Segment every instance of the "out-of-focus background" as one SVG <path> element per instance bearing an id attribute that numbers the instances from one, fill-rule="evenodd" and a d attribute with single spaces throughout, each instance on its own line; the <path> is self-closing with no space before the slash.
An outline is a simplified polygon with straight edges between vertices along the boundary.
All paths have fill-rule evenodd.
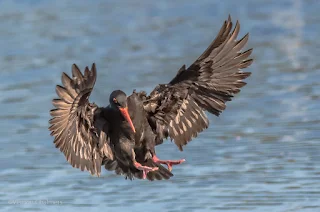
<path id="1" fill-rule="evenodd" d="M 58 0 L 54 1 L 34 0 L 2 0 L 0 7 L 0 211 L 129 211 L 187 211 L 254 211 L 309 212 L 320 211 L 320 52 L 320 5 L 318 0 L 249 0 L 235 1 L 201 0 L 157 1 L 141 0 L 108 1 L 104 0 L 86 1 Z M 226 111 L 218 118 L 210 115 L 211 127 L 197 137 L 181 152 L 169 141 L 156 149 L 162 158 L 175 159 L 186 158 L 187 162 L 173 169 L 174 176 L 171 180 L 153 182 L 138 180 L 130 181 L 104 170 L 100 179 L 70 166 L 60 151 L 54 148 L 53 139 L 47 130 L 52 98 L 56 98 L 55 85 L 60 83 L 61 71 L 71 73 L 71 64 L 76 63 L 82 69 L 96 61 L 98 72 L 98 78 L 91 100 L 102 106 L 107 105 L 110 92 L 119 88 L 130 94 L 133 89 L 150 91 L 159 83 L 167 83 L 183 64 L 190 65 L 204 50 L 214 38 L 229 13 L 234 20 L 240 20 L 241 26 L 240 37 L 250 31 L 249 47 L 253 47 L 255 62 L 248 70 L 253 72 L 242 92 L 228 104 Z M 42 202 L 23 202 L 33 200 Z"/>

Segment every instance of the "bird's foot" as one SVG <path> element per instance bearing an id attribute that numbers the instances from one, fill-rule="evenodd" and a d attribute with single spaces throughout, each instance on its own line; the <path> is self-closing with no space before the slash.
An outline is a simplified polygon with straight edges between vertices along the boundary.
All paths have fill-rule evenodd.
<path id="1" fill-rule="evenodd" d="M 168 166 L 168 170 L 171 171 L 172 169 L 172 165 L 177 165 L 182 163 L 185 162 L 185 159 L 175 160 L 160 160 L 155 154 L 152 158 L 153 162 L 157 163 L 158 164 L 166 164 Z"/>
<path id="2" fill-rule="evenodd" d="M 144 166 L 137 162 L 134 162 L 134 166 L 139 170 L 143 171 L 143 179 L 146 179 L 146 177 L 148 173 L 148 172 L 153 171 L 155 171 L 159 169 L 158 167 L 152 167 Z"/>

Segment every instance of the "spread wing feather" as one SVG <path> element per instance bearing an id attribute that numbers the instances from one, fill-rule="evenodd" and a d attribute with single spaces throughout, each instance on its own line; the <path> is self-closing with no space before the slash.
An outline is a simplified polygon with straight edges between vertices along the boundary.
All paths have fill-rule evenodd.
<path id="1" fill-rule="evenodd" d="M 100 109 L 94 104 L 89 103 L 89 97 L 96 81 L 96 68 L 94 63 L 90 71 L 87 66 L 83 75 L 75 64 L 72 67 L 72 79 L 67 74 L 63 73 L 61 79 L 63 86 L 57 85 L 56 88 L 56 93 L 61 98 L 52 100 L 52 104 L 56 108 L 50 111 L 52 118 L 49 122 L 51 125 L 49 129 L 54 137 L 54 145 L 62 151 L 69 163 L 74 167 L 89 171 L 93 175 L 100 175 L 102 162 L 103 158 L 113 159 L 113 154 L 108 142 L 108 138 L 101 129 L 106 128 L 108 124 L 106 120 L 95 120 L 95 115 Z"/>
<path id="2" fill-rule="evenodd" d="M 187 144 L 194 137 L 196 137 L 198 133 L 207 128 L 209 123 L 204 111 L 207 111 L 218 116 L 226 107 L 226 102 L 231 100 L 234 95 L 240 92 L 240 88 L 247 84 L 241 80 L 250 76 L 251 72 L 243 72 L 240 70 L 249 66 L 253 60 L 247 58 L 252 54 L 252 49 L 245 51 L 241 51 L 248 40 L 249 36 L 247 33 L 241 40 L 236 40 L 240 29 L 240 23 L 237 21 L 233 30 L 231 32 L 233 24 L 230 17 L 225 21 L 217 36 L 203 53 L 190 67 L 186 69 L 185 65 L 182 66 L 175 77 L 167 84 L 158 86 L 151 92 L 144 105 L 145 110 L 149 113 L 149 120 L 150 124 L 159 136 L 158 144 L 162 143 L 163 139 L 169 137 L 174 140 L 179 149 L 182 150 L 182 146 Z"/>

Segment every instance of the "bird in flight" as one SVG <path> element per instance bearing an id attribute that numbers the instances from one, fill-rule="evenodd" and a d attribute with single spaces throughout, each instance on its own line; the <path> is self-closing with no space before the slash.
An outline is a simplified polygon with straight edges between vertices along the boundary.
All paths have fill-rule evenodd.
<path id="1" fill-rule="evenodd" d="M 208 127 L 209 122 L 205 111 L 218 116 L 226 107 L 226 102 L 231 100 L 234 95 L 240 92 L 240 88 L 247 84 L 243 80 L 250 76 L 251 72 L 245 72 L 241 70 L 250 66 L 253 60 L 247 58 L 252 54 L 252 49 L 241 51 L 248 40 L 248 34 L 238 40 L 237 38 L 240 28 L 238 20 L 233 29 L 233 24 L 230 15 L 221 28 L 217 36 L 199 58 L 188 69 L 184 64 L 179 70 L 174 78 L 167 84 L 159 84 L 148 96 L 145 91 L 139 92 L 134 91 L 129 97 L 122 90 L 116 90 L 111 93 L 108 107 L 100 107 L 88 101 L 95 83 L 97 75 L 95 63 L 90 69 L 86 67 L 83 74 L 76 65 L 72 65 L 72 78 L 65 73 L 62 74 L 62 86 L 56 85 L 56 92 L 59 98 L 52 101 L 54 109 L 50 111 L 51 116 L 49 129 L 54 139 L 54 144 L 65 156 L 68 162 L 74 167 L 88 171 L 93 175 L 100 176 L 102 166 L 109 170 L 132 180 L 134 178 L 154 180 L 168 179 L 173 176 L 171 167 L 185 161 L 184 159 L 172 160 L 163 160 L 158 158 L 154 147 L 163 143 L 164 139 L 171 138 L 180 150 L 199 133 Z"/>

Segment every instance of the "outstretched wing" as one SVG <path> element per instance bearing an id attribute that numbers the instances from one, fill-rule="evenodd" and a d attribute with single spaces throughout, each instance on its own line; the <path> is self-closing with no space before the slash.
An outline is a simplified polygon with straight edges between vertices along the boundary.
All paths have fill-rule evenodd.
<path id="1" fill-rule="evenodd" d="M 155 88 L 147 99 L 144 106 L 145 110 L 149 112 L 149 123 L 157 133 L 159 137 L 158 144 L 162 142 L 163 138 L 171 137 L 182 151 L 182 146 L 186 144 L 201 131 L 208 127 L 209 122 L 204 112 L 205 110 L 218 116 L 226 107 L 225 103 L 230 100 L 236 93 L 240 92 L 240 88 L 247 84 L 241 80 L 250 76 L 251 72 L 242 72 L 241 69 L 248 67 L 253 60 L 247 58 L 252 54 L 252 49 L 245 51 L 240 51 L 248 41 L 248 33 L 242 39 L 236 40 L 241 26 L 237 20 L 234 30 L 232 32 L 232 22 L 230 17 L 225 21 L 217 36 L 204 52 L 190 67 L 186 69 L 184 64 L 180 69 L 177 74 L 169 84 L 160 85 Z"/>
<path id="2" fill-rule="evenodd" d="M 108 122 L 101 114 L 101 109 L 94 104 L 89 103 L 89 97 L 96 81 L 96 68 L 94 63 L 90 71 L 87 66 L 83 75 L 75 64 L 72 67 L 72 79 L 65 73 L 62 74 L 62 82 L 63 86 L 57 85 L 56 87 L 56 91 L 60 99 L 54 99 L 52 102 L 56 109 L 51 110 L 50 113 L 53 118 L 48 122 L 52 125 L 49 128 L 54 139 L 55 146 L 64 154 L 68 162 L 74 167 L 89 171 L 93 175 L 100 175 L 103 157 L 113 159 L 113 154 L 108 142 L 109 142 L 107 134 Z"/>

